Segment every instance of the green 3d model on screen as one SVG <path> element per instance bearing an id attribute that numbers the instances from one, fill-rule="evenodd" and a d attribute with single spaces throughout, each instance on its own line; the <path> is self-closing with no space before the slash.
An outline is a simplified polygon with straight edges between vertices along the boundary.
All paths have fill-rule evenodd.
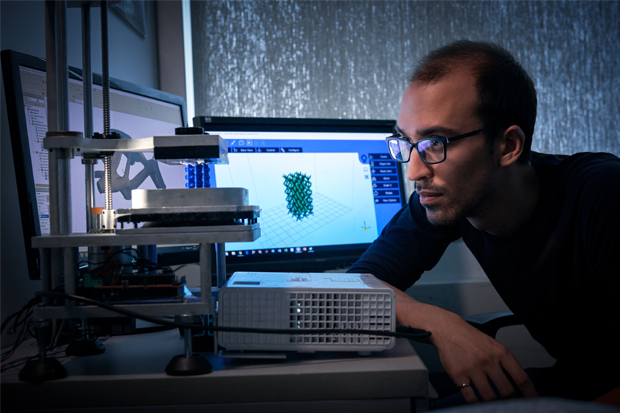
<path id="1" fill-rule="evenodd" d="M 287 205 L 290 214 L 292 214 L 297 220 L 301 220 L 313 214 L 312 195 L 310 176 L 299 172 L 295 172 L 287 175 L 283 175 Z"/>

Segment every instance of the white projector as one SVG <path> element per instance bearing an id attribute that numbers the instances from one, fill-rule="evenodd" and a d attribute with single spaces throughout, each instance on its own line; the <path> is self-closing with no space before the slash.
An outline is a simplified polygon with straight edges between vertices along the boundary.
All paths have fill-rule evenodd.
<path id="1" fill-rule="evenodd" d="M 319 330 L 365 330 L 394 332 L 396 327 L 395 310 L 395 293 L 371 274 L 235 272 L 219 292 L 218 311 L 218 325 L 228 327 Z M 217 332 L 217 345 L 229 350 L 294 351 L 306 352 L 323 351 L 354 351 L 361 352 L 380 351 L 392 348 L 395 343 L 395 338 L 380 335 L 322 331 L 315 333 L 309 332 L 301 334 L 278 334 L 223 332 Z"/>

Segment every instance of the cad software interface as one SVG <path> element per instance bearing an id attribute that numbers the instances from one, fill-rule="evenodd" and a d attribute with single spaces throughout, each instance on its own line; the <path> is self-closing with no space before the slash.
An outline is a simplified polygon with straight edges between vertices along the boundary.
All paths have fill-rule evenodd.
<path id="1" fill-rule="evenodd" d="M 374 241 L 391 218 L 402 206 L 396 163 L 388 155 L 384 134 L 368 133 L 259 132 L 225 132 L 209 131 L 223 137 L 229 145 L 229 165 L 214 165 L 216 187 L 243 187 L 249 190 L 250 204 L 261 207 L 261 237 L 253 243 L 226 243 L 227 255 L 294 253 L 309 253 L 323 246 L 360 244 Z"/>

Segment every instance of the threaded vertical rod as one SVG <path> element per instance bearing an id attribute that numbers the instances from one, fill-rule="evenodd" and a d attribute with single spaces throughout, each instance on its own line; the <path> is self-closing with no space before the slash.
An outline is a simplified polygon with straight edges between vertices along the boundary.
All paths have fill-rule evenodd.
<path id="1" fill-rule="evenodd" d="M 109 69 L 108 31 L 108 5 L 107 1 L 101 1 L 101 27 L 102 49 L 102 60 L 103 116 L 103 123 L 104 137 L 107 138 L 110 134 L 110 98 L 109 94 L 110 90 Z M 104 156 L 104 163 L 105 185 L 105 210 L 112 210 L 111 163 L 111 156 Z"/>
<path id="2" fill-rule="evenodd" d="M 103 126 L 104 136 L 110 135 L 110 122 L 109 91 L 110 87 L 109 72 L 109 60 L 108 37 L 108 6 L 107 1 L 101 1 L 101 30 L 102 52 L 102 59 L 103 103 L 103 120 L 104 124 Z"/>

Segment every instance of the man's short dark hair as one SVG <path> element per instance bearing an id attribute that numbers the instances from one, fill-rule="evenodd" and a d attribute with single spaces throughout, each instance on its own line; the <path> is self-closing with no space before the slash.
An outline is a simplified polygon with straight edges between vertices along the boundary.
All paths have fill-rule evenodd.
<path id="1" fill-rule="evenodd" d="M 513 125 L 517 125 L 523 130 L 525 137 L 524 151 L 519 159 L 522 163 L 529 160 L 532 138 L 536 121 L 537 101 L 536 92 L 533 81 L 524 69 L 508 51 L 495 43 L 460 40 L 430 52 L 419 64 L 410 78 L 410 82 L 426 84 L 435 83 L 450 74 L 462 69 L 469 70 L 477 78 L 476 85 L 480 100 L 478 114 L 490 139 L 496 137 L 499 132 Z"/>

